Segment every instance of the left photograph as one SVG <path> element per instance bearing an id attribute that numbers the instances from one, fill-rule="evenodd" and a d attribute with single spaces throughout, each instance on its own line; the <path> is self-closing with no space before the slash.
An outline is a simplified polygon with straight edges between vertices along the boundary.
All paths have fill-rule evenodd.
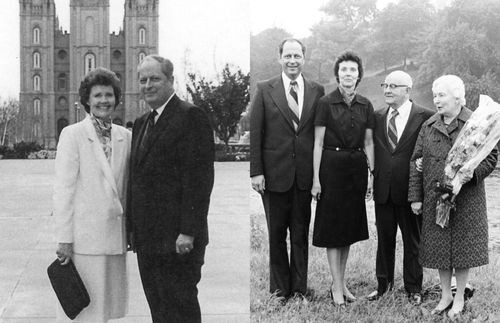
<path id="1" fill-rule="evenodd" d="M 249 322 L 249 264 L 250 254 L 248 204 L 250 64 L 248 0 L 225 2 L 142 0 L 21 0 L 3 6 L 0 22 L 2 79 L 0 89 L 0 284 L 0 322 Z"/>

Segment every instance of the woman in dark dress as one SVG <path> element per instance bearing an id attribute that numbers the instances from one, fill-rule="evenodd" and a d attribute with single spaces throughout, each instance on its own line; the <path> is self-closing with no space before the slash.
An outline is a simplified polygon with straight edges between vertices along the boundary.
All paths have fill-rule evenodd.
<path id="1" fill-rule="evenodd" d="M 312 245 L 326 248 L 329 265 L 333 281 L 330 291 L 335 304 L 344 305 L 344 298 L 349 301 L 356 300 L 345 284 L 344 277 L 350 245 L 358 241 L 368 239 L 368 232 L 365 203 L 365 196 L 371 197 L 373 179 L 369 170 L 373 169 L 374 155 L 372 132 L 374 125 L 374 111 L 372 105 L 368 99 L 356 93 L 356 89 L 363 75 L 363 70 L 361 58 L 352 52 L 346 52 L 337 59 L 334 70 L 338 85 L 337 89 L 320 99 L 315 119 L 314 170 L 313 185 L 311 193 L 317 204 Z"/>

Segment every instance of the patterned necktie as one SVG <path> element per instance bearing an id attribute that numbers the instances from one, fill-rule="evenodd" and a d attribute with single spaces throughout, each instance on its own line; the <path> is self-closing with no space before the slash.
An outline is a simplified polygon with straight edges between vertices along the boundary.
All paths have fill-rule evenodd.
<path id="1" fill-rule="evenodd" d="M 290 84 L 290 88 L 289 92 L 290 94 L 297 104 L 298 106 L 298 101 L 297 88 L 298 86 L 297 81 L 291 81 Z"/>
<path id="2" fill-rule="evenodd" d="M 398 141 L 398 136 L 395 121 L 396 116 L 400 113 L 398 111 L 393 109 L 391 115 L 389 122 L 388 129 L 388 135 L 389 143 L 391 146 L 393 151 L 395 149 Z"/>
<path id="3" fill-rule="evenodd" d="M 150 113 L 146 122 L 146 126 L 145 129 L 141 142 L 140 146 L 142 150 L 144 148 L 145 144 L 149 138 L 151 134 L 154 127 L 155 123 L 154 121 L 157 114 L 158 114 L 156 110 L 152 110 Z"/>

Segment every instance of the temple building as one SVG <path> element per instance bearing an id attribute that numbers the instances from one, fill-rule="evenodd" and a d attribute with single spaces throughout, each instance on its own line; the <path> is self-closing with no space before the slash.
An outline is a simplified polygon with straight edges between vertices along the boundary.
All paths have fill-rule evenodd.
<path id="1" fill-rule="evenodd" d="M 123 24 L 119 33 L 109 33 L 109 0 L 70 0 L 70 32 L 64 31 L 59 25 L 54 0 L 19 0 L 20 16 L 20 111 L 17 123 L 17 139 L 25 141 L 35 141 L 49 148 L 55 148 L 60 132 L 65 126 L 82 120 L 85 116 L 85 111 L 79 101 L 78 90 L 80 83 L 87 72 L 99 66 L 108 68 L 115 72 L 121 81 L 122 99 L 114 114 L 114 123 L 124 124 L 147 111 L 146 103 L 140 98 L 137 74 L 137 66 L 144 56 L 158 52 L 158 12 L 159 0 L 125 0 Z"/>

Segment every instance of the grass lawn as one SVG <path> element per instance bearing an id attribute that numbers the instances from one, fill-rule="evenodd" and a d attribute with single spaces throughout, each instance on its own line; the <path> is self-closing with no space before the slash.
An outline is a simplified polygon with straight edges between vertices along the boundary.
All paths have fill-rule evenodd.
<path id="1" fill-rule="evenodd" d="M 349 304 L 345 310 L 335 307 L 327 294 L 331 281 L 324 248 L 309 247 L 309 265 L 308 284 L 312 297 L 305 301 L 299 298 L 293 298 L 284 305 L 280 305 L 277 299 L 269 295 L 268 246 L 267 230 L 264 213 L 253 210 L 251 216 L 251 279 L 250 283 L 251 303 L 251 322 L 401 322 L 445 322 L 450 321 L 444 316 L 430 315 L 430 311 L 436 306 L 440 296 L 439 291 L 434 287 L 439 283 L 437 270 L 424 270 L 423 303 L 419 308 L 408 303 L 402 280 L 402 241 L 398 233 L 394 290 L 383 296 L 380 300 L 371 302 L 362 298 L 376 289 L 375 265 L 376 245 L 376 233 L 373 221 L 373 203 L 369 203 L 367 209 L 369 215 L 370 239 L 353 245 L 349 256 L 346 273 L 347 284 L 352 293 L 358 297 L 358 301 Z M 466 303 L 466 309 L 459 322 L 500 322 L 500 253 L 490 251 L 490 265 L 473 269 L 470 273 L 469 280 L 476 290 L 473 298 Z M 258 203 L 257 198 L 251 203 Z"/>

